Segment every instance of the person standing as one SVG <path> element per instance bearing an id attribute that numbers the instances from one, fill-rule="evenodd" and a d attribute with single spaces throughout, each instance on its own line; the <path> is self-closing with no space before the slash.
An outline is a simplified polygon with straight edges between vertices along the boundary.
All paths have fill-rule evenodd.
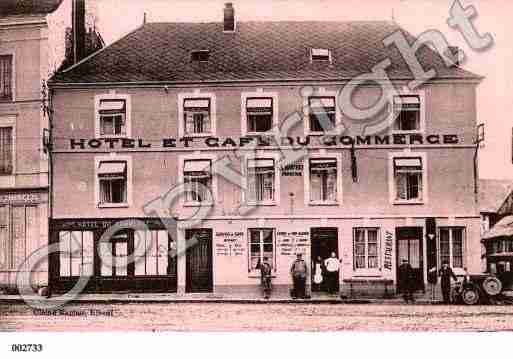
<path id="1" fill-rule="evenodd" d="M 263 260 L 262 264 L 260 265 L 261 279 L 261 283 L 263 290 L 265 299 L 269 299 L 271 291 L 271 283 L 272 267 L 270 263 L 269 262 L 267 257 L 264 257 Z"/>
<path id="2" fill-rule="evenodd" d="M 326 269 L 327 281 L 328 288 L 327 289 L 330 294 L 336 293 L 338 290 L 338 281 L 339 277 L 340 261 L 337 257 L 335 252 L 331 252 L 331 256 L 325 260 L 324 264 Z"/>
<path id="3" fill-rule="evenodd" d="M 306 290 L 305 292 L 307 274 L 308 270 L 306 262 L 302 258 L 302 254 L 298 253 L 296 260 L 292 264 L 290 271 L 293 281 L 293 287 L 292 296 L 295 300 L 295 298 L 302 298 L 302 299 L 306 298 Z"/>
<path id="4" fill-rule="evenodd" d="M 399 267 L 399 278 L 400 288 L 402 288 L 403 297 L 405 302 L 406 303 L 410 302 L 414 303 L 413 288 L 413 269 L 408 260 L 404 259 L 403 258 L 402 263 Z"/>
<path id="5" fill-rule="evenodd" d="M 450 294 L 451 286 L 451 278 L 457 281 L 458 279 L 449 265 L 447 261 L 444 261 L 439 271 L 439 275 L 441 279 L 441 287 L 443 299 L 444 304 L 448 304 L 452 303 Z"/>

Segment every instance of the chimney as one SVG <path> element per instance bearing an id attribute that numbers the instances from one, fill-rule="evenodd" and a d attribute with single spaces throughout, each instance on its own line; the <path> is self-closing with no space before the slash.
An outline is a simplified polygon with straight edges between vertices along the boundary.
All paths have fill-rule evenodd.
<path id="1" fill-rule="evenodd" d="M 458 48 L 460 47 L 456 46 L 449 46 L 447 50 L 447 52 L 446 56 L 450 58 L 453 63 L 453 66 L 456 67 L 460 66 L 465 59 L 465 55 L 463 51 Z"/>
<path id="2" fill-rule="evenodd" d="M 80 61 L 85 57 L 85 36 L 86 38 L 85 29 L 85 0 L 73 0 L 72 7 L 72 32 L 73 54 L 73 65 Z"/>
<path id="3" fill-rule="evenodd" d="M 227 32 L 234 32 L 236 27 L 235 20 L 235 11 L 232 3 L 225 3 L 224 14 L 224 31 Z"/>

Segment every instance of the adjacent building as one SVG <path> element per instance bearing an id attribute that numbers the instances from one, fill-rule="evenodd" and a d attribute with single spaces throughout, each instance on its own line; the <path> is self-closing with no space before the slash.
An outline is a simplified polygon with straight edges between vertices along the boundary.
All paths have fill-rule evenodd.
<path id="1" fill-rule="evenodd" d="M 55 292 L 73 286 L 81 275 L 91 276 L 87 289 L 92 292 L 131 291 L 155 291 L 185 293 L 208 292 L 218 295 L 260 296 L 259 264 L 266 256 L 272 263 L 274 291 L 286 293 L 291 283 L 289 268 L 299 252 L 310 267 L 308 286 L 312 284 L 317 260 L 325 260 L 333 251 L 342 260 L 338 282 L 340 293 L 349 296 L 383 296 L 399 292 L 398 266 L 404 259 L 413 265 L 417 290 L 425 290 L 429 271 L 447 260 L 457 273 L 480 270 L 481 253 L 479 208 L 474 193 L 474 136 L 476 125 L 476 87 L 482 78 L 444 60 L 427 45 L 418 50 L 423 67 L 436 69 L 437 75 L 415 91 L 406 86 L 414 76 L 396 48 L 384 45 L 382 40 L 393 33 L 403 33 L 411 42 L 415 39 L 393 22 L 237 22 L 231 4 L 225 6 L 223 23 L 148 23 L 79 63 L 56 74 L 49 83 L 52 90 L 52 183 L 50 243 L 59 243 L 63 251 L 50 259 L 50 282 Z M 366 119 L 365 126 L 348 115 L 341 92 L 355 76 L 372 72 L 373 66 L 387 57 L 392 62 L 386 73 L 397 90 L 380 113 Z M 352 100 L 360 107 L 369 107 L 381 97 L 380 77 L 354 90 Z M 324 285 L 312 285 L 314 295 L 325 291 Z M 175 201 L 168 201 L 176 191 L 183 194 Z M 191 222 L 202 211 L 202 221 Z"/>

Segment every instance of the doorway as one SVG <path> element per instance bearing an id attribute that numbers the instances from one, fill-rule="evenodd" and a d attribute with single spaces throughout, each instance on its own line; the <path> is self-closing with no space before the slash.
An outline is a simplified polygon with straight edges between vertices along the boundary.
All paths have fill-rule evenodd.
<path id="1" fill-rule="evenodd" d="M 311 262 L 310 266 L 311 270 L 311 275 L 312 291 L 317 292 L 321 292 L 328 291 L 328 282 L 326 276 L 326 271 L 324 267 L 324 260 L 330 257 L 331 253 L 334 251 L 338 259 L 338 228 L 311 228 Z M 336 272 L 336 279 L 332 280 L 337 283 L 335 289 L 338 293 L 339 287 L 339 274 Z M 319 279 L 323 278 L 321 282 L 317 284 L 316 275 Z"/>
<path id="2" fill-rule="evenodd" d="M 187 245 L 186 256 L 186 292 L 194 293 L 195 292 L 212 292 L 213 288 L 212 248 L 212 229 L 189 229 L 184 232 Z M 196 243 L 191 245 L 189 241 L 196 240 Z"/>
<path id="3" fill-rule="evenodd" d="M 397 248 L 396 264 L 397 278 L 397 292 L 402 293 L 404 289 L 404 282 L 400 280 L 401 276 L 400 270 L 399 268 L 403 260 L 407 261 L 413 269 L 412 281 L 412 286 L 415 291 L 420 290 L 424 290 L 423 265 L 423 231 L 422 227 L 402 227 L 400 228 L 396 228 Z"/>

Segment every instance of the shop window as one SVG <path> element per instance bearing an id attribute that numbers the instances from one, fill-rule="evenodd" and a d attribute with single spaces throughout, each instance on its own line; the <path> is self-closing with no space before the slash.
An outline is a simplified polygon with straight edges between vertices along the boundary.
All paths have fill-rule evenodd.
<path id="1" fill-rule="evenodd" d="M 176 251 L 175 245 L 167 231 L 163 230 L 150 230 L 148 231 L 136 231 L 134 238 L 134 250 L 135 272 L 135 276 L 145 276 L 168 275 L 170 274 L 170 254 L 172 251 Z"/>
<path id="2" fill-rule="evenodd" d="M 268 260 L 272 265 L 275 270 L 276 268 L 275 250 L 274 241 L 274 229 L 249 229 L 250 247 L 249 264 L 248 271 L 251 272 L 256 271 L 260 269 L 260 265 L 264 258 L 268 258 Z"/>
<path id="3" fill-rule="evenodd" d="M 0 55 L 0 101 L 13 101 L 13 87 L 12 89 L 13 81 L 13 55 Z"/>
<path id="4" fill-rule="evenodd" d="M 398 131 L 421 131 L 421 115 L 420 96 L 408 95 L 402 95 L 400 96 L 394 96 L 393 100 L 394 114 L 395 122 L 394 129 Z"/>
<path id="5" fill-rule="evenodd" d="M 322 203 L 337 202 L 337 159 L 320 159 L 310 159 L 309 163 L 310 175 L 310 202 L 315 203 Z"/>
<path id="6" fill-rule="evenodd" d="M 99 166 L 97 171 L 99 183 L 99 205 L 110 204 L 123 204 L 127 203 L 127 163 L 124 161 L 100 161 Z"/>
<path id="7" fill-rule="evenodd" d="M 0 175 L 7 175 L 13 173 L 13 127 L 0 127 Z"/>
<path id="8" fill-rule="evenodd" d="M 395 201 L 419 202 L 423 200 L 423 172 L 422 159 L 419 157 L 410 157 L 406 158 L 394 158 L 393 166 L 395 187 Z"/>
<path id="9" fill-rule="evenodd" d="M 184 99 L 183 106 L 183 116 L 185 135 L 198 134 L 208 134 L 212 132 L 211 106 L 211 102 L 210 98 L 196 98 L 190 99 Z"/>
<path id="10" fill-rule="evenodd" d="M 212 160 L 193 159 L 195 160 L 185 160 L 183 169 L 184 183 L 188 184 L 191 188 L 191 190 L 185 193 L 185 199 L 186 203 L 199 203 L 211 200 L 212 182 L 212 172 L 211 168 L 212 164 Z"/>
<path id="11" fill-rule="evenodd" d="M 93 276 L 94 250 L 93 232 L 89 231 L 61 231 L 59 234 L 59 249 L 60 277 L 68 277 Z"/>
<path id="12" fill-rule="evenodd" d="M 126 120 L 127 108 L 125 99 L 104 99 L 100 101 L 99 108 L 100 136 L 104 137 L 127 136 Z"/>
<path id="13" fill-rule="evenodd" d="M 327 132 L 331 131 L 335 128 L 336 122 L 336 112 L 335 97 L 308 97 L 309 113 L 309 119 L 308 123 L 310 132 Z"/>
<path id="14" fill-rule="evenodd" d="M 363 270 L 379 270 L 379 228 L 355 228 L 353 233 L 354 259 L 354 268 L 356 271 Z"/>
<path id="15" fill-rule="evenodd" d="M 464 235 L 464 228 L 454 227 L 441 227 L 439 231 L 440 265 L 445 262 L 449 263 L 452 268 L 463 268 L 463 257 Z"/>
<path id="16" fill-rule="evenodd" d="M 258 133 L 271 131 L 273 123 L 273 98 L 246 98 L 246 105 L 247 131 L 251 133 Z"/>
<path id="17" fill-rule="evenodd" d="M 275 170 L 275 163 L 274 159 L 248 159 L 247 164 L 247 173 L 248 189 L 247 187 L 248 202 L 255 203 L 270 203 L 275 201 L 275 177 L 276 179 Z"/>

